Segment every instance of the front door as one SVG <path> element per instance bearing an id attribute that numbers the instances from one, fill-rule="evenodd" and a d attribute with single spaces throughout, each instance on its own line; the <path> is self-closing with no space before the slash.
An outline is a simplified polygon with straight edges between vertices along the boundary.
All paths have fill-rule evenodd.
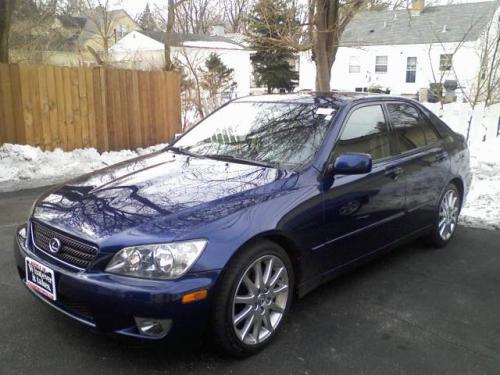
<path id="1" fill-rule="evenodd" d="M 399 218 L 404 215 L 405 197 L 405 186 L 395 148 L 394 139 L 381 104 L 372 104 L 354 108 L 349 115 L 333 150 L 332 161 L 339 155 L 348 152 L 359 152 L 371 154 L 373 161 L 372 173 L 349 176 L 337 175 L 331 188 L 323 193 L 325 218 L 324 224 L 325 241 L 314 250 L 320 252 L 325 271 L 337 268 L 378 250 L 399 237 Z"/>

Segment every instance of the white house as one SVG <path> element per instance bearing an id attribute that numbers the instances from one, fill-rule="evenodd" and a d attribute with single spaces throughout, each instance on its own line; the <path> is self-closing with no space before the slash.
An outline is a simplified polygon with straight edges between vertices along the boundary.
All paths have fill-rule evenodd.
<path id="1" fill-rule="evenodd" d="M 495 1 L 438 6 L 425 7 L 424 0 L 413 0 L 411 10 L 364 11 L 354 17 L 344 32 L 332 71 L 331 89 L 350 91 L 365 91 L 371 88 L 389 89 L 393 94 L 414 95 L 422 88 L 428 88 L 431 82 L 457 81 L 462 87 L 470 88 L 480 72 L 480 43 L 489 22 L 493 22 L 494 29 L 499 27 L 500 21 L 499 1 Z M 303 52 L 300 56 L 299 89 L 315 89 L 315 66 L 310 53 Z"/>
<path id="2" fill-rule="evenodd" d="M 237 97 L 249 95 L 250 91 L 251 67 L 250 55 L 252 51 L 241 44 L 221 35 L 212 35 L 174 34 L 172 40 L 171 57 L 180 61 L 182 65 L 189 66 L 194 70 L 204 67 L 204 63 L 211 53 L 216 53 L 225 65 L 234 70 L 233 79 L 237 85 L 235 91 Z M 164 32 L 143 32 L 133 31 L 124 37 L 110 49 L 110 55 L 115 64 L 122 67 L 140 69 L 161 69 L 164 65 Z"/>

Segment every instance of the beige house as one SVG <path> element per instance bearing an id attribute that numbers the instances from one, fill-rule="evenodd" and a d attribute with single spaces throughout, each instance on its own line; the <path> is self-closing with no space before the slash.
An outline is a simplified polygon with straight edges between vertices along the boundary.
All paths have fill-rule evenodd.
<path id="1" fill-rule="evenodd" d="M 56 16 L 51 27 L 51 31 L 48 37 L 51 39 L 40 52 L 40 59 L 45 63 L 57 65 L 74 66 L 88 66 L 97 65 L 100 60 L 104 62 L 108 60 L 108 50 L 112 46 L 128 33 L 135 30 L 140 30 L 140 28 L 125 10 L 120 9 L 107 12 L 97 10 L 92 14 L 85 16 Z"/>

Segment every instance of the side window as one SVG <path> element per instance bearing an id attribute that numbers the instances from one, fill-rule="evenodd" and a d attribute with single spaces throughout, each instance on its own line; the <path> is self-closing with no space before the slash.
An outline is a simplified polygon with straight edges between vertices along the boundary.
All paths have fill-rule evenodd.
<path id="1" fill-rule="evenodd" d="M 381 105 L 372 105 L 355 109 L 348 118 L 340 137 L 337 141 L 334 151 L 334 157 L 344 153 L 351 152 L 367 153 L 371 155 L 374 160 L 380 159 L 391 156 L 391 147 L 390 134 Z"/>
<path id="2" fill-rule="evenodd" d="M 400 152 L 404 152 L 431 144 L 437 142 L 439 138 L 436 132 L 432 126 L 426 119 L 424 119 L 416 108 L 410 105 L 403 103 L 388 103 L 387 107 L 391 120 L 392 125 L 397 135 Z"/>

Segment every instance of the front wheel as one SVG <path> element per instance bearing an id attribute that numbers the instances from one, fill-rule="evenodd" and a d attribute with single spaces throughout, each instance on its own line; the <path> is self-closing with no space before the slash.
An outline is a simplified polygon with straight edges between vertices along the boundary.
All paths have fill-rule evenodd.
<path id="1" fill-rule="evenodd" d="M 455 232 L 457 225 L 462 202 L 460 194 L 455 184 L 450 183 L 444 191 L 441 197 L 435 221 L 429 239 L 432 245 L 439 248 L 446 246 L 451 239 Z"/>
<path id="2" fill-rule="evenodd" d="M 290 307 L 293 293 L 294 277 L 292 265 L 286 252 L 276 243 L 268 241 L 262 241 L 240 251 L 227 267 L 222 279 L 215 298 L 212 322 L 216 341 L 223 350 L 232 355 L 239 356 L 248 356 L 258 351 L 269 344 L 278 331 Z"/>

